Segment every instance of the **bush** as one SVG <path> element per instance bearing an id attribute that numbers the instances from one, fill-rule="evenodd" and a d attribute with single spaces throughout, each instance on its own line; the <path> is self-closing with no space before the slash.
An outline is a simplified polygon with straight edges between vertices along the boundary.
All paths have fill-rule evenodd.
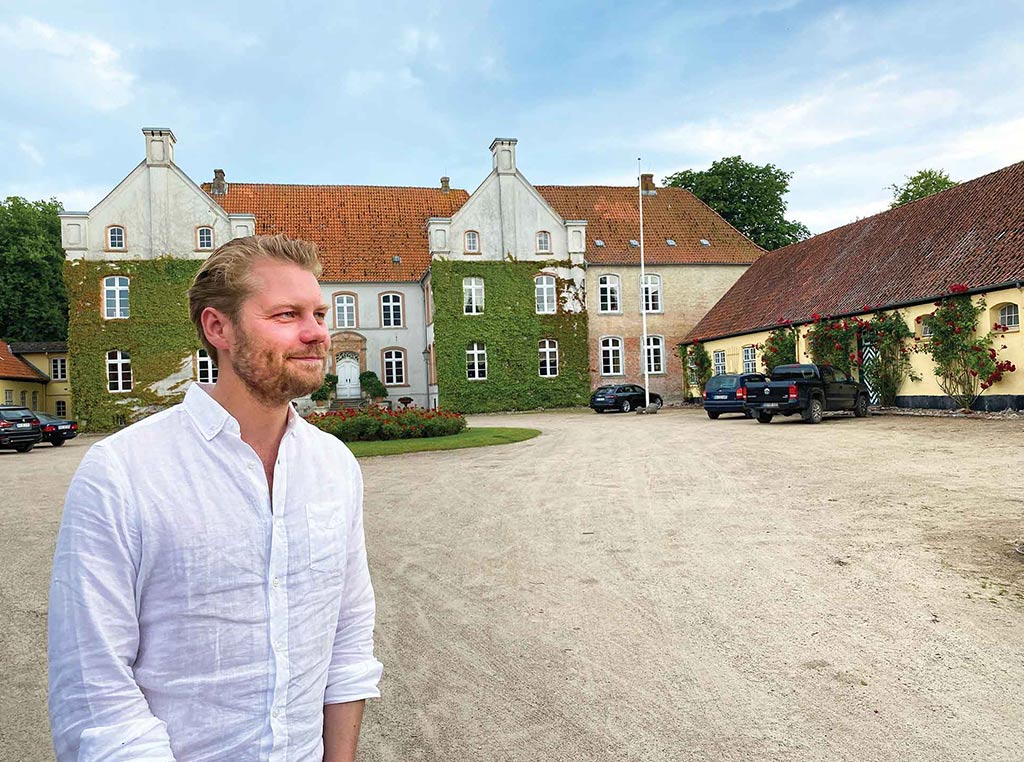
<path id="1" fill-rule="evenodd" d="M 359 377 L 361 388 L 366 395 L 373 399 L 382 399 L 388 397 L 388 391 L 375 372 L 370 370 L 360 373 Z"/>
<path id="2" fill-rule="evenodd" d="M 310 423 L 345 442 L 385 440 L 456 435 L 467 427 L 465 419 L 461 414 L 444 411 L 408 408 L 398 412 L 372 407 L 366 410 L 342 410 L 310 415 L 308 419 Z"/>

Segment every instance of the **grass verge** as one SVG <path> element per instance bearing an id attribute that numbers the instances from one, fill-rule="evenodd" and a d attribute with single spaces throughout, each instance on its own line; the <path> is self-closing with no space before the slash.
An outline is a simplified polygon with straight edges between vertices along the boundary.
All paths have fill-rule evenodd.
<path id="1" fill-rule="evenodd" d="M 360 441 L 345 443 L 356 457 L 366 457 L 391 455 L 438 450 L 449 450 L 514 443 L 537 437 L 541 432 L 535 429 L 503 427 L 469 428 L 458 434 L 439 437 L 406 439 L 364 442 Z"/>

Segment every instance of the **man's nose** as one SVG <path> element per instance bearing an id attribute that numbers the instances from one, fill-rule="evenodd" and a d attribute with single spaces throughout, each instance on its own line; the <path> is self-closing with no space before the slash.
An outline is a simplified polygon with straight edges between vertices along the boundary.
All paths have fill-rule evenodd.
<path id="1" fill-rule="evenodd" d="M 311 344 L 315 344 L 326 343 L 329 338 L 329 333 L 326 324 L 320 322 L 314 315 L 310 315 L 304 322 L 302 328 L 301 339 L 304 343 Z"/>

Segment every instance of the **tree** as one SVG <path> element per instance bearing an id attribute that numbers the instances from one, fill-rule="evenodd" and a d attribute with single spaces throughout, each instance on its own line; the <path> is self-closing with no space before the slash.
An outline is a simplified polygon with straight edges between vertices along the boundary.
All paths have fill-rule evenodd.
<path id="1" fill-rule="evenodd" d="M 67 299 L 62 269 L 65 258 L 61 243 L 59 214 L 62 205 L 54 199 L 31 202 L 19 197 L 9 197 L 0 203 L 0 328 L 0 337 L 7 341 L 64 341 L 67 336 Z"/>
<path id="2" fill-rule="evenodd" d="M 664 185 L 686 188 L 717 212 L 728 222 L 761 247 L 771 250 L 808 238 L 811 233 L 802 223 L 785 220 L 786 203 L 782 199 L 788 191 L 792 173 L 786 172 L 771 164 L 760 166 L 744 161 L 739 155 L 716 160 L 707 171 L 684 170 L 664 178 Z"/>
<path id="3" fill-rule="evenodd" d="M 952 180 L 944 170 L 923 169 L 908 177 L 903 185 L 895 184 L 889 186 L 893 193 L 893 201 L 889 208 L 894 208 L 956 186 L 957 182 Z"/>

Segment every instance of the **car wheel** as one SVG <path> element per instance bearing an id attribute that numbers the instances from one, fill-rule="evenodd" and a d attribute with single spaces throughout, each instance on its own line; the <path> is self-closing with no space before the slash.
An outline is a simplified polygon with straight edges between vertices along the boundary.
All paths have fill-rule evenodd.
<path id="1" fill-rule="evenodd" d="M 34 448 L 34 442 L 33 444 L 19 445 L 14 448 L 17 452 L 24 453 L 28 452 Z"/>
<path id="2" fill-rule="evenodd" d="M 624 413 L 628 413 L 632 409 L 629 400 L 623 400 L 620 405 L 620 410 Z"/>
<path id="3" fill-rule="evenodd" d="M 663 403 L 662 399 L 658 398 L 652 402 L 652 404 L 655 410 L 659 410 L 663 407 Z"/>
<path id="4" fill-rule="evenodd" d="M 820 399 L 816 397 L 812 397 L 806 410 L 804 411 L 803 416 L 805 422 L 813 424 L 817 424 L 821 422 L 823 415 L 823 405 Z"/>
<path id="5" fill-rule="evenodd" d="M 747 419 L 751 419 L 755 416 L 751 410 L 747 409 L 748 410 L 744 410 L 744 414 Z"/>
<path id="6" fill-rule="evenodd" d="M 762 412 L 757 412 L 757 421 L 763 424 L 767 424 L 771 422 L 773 417 L 772 413 Z"/>
<path id="7" fill-rule="evenodd" d="M 868 400 L 866 396 L 859 395 L 854 410 L 854 415 L 861 418 L 868 416 Z"/>
<path id="8" fill-rule="evenodd" d="M 62 439 L 57 439 L 51 442 L 52 446 L 57 447 L 59 447 L 64 445 L 66 440 Z"/>
<path id="9" fill-rule="evenodd" d="M 709 419 L 714 420 L 718 419 L 720 414 L 719 412 L 711 411 L 706 411 L 709 418 Z"/>

